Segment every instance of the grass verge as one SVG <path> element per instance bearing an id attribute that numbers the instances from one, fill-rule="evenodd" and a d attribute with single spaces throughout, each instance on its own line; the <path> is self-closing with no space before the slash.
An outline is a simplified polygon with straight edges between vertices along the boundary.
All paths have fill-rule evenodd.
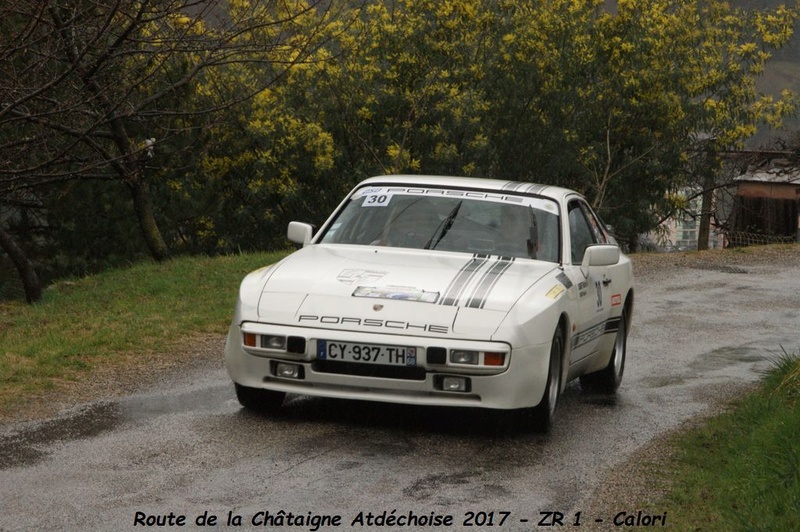
<path id="1" fill-rule="evenodd" d="M 672 461 L 655 474 L 671 486 L 665 498 L 653 506 L 670 514 L 670 528 L 676 530 L 770 530 L 800 530 L 800 385 L 800 358 L 783 353 L 757 391 L 741 400 L 732 410 L 708 421 L 704 426 L 676 435 L 671 443 L 675 450 Z"/>
<path id="2" fill-rule="evenodd" d="M 43 301 L 30 306 L 20 302 L 0 302 L 0 413 L 6 413 L 35 397 L 88 378 L 92 370 L 98 367 L 114 370 L 139 364 L 150 355 L 191 349 L 192 340 L 205 335 L 224 335 L 231 317 L 239 283 L 246 273 L 283 257 L 286 253 L 263 253 L 218 257 L 181 257 L 162 263 L 146 262 L 84 278 L 57 283 L 46 290 Z"/>

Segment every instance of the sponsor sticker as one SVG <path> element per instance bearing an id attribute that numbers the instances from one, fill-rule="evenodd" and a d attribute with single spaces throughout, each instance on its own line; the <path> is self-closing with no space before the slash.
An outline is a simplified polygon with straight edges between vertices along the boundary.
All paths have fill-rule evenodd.
<path id="1" fill-rule="evenodd" d="M 546 297 L 553 299 L 556 299 L 559 295 L 565 291 L 565 287 L 560 284 L 556 284 L 558 285 L 554 285 L 546 294 Z"/>
<path id="2" fill-rule="evenodd" d="M 343 269 L 337 276 L 337 280 L 342 283 L 351 285 L 356 283 L 373 282 L 378 280 L 388 274 L 389 272 L 358 269 Z"/>
<path id="3" fill-rule="evenodd" d="M 430 303 L 436 303 L 439 298 L 439 292 L 435 292 L 427 291 L 410 287 L 402 287 L 394 286 L 378 287 L 358 286 L 351 296 L 358 297 L 388 299 L 423 302 Z"/>
<path id="4" fill-rule="evenodd" d="M 563 284 L 567 289 L 572 288 L 573 284 L 569 277 L 563 272 L 560 272 L 556 278 L 559 282 Z"/>
<path id="5" fill-rule="evenodd" d="M 614 307 L 621 305 L 622 301 L 621 294 L 613 294 L 611 297 L 611 306 Z"/>
<path id="6" fill-rule="evenodd" d="M 596 309 L 598 313 L 604 310 L 603 286 L 602 281 L 595 281 L 595 287 L 597 295 L 596 303 L 597 307 Z"/>

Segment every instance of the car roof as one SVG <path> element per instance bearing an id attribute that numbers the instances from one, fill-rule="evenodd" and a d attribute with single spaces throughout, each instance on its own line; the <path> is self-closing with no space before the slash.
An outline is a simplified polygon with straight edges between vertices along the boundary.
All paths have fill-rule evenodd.
<path id="1" fill-rule="evenodd" d="M 360 182 L 358 187 L 381 184 L 388 185 L 401 185 L 442 186 L 505 192 L 535 194 L 560 200 L 569 195 L 579 194 L 572 190 L 564 188 L 533 183 L 493 179 L 447 176 L 419 175 L 402 174 L 404 175 L 386 175 L 373 177 Z"/>

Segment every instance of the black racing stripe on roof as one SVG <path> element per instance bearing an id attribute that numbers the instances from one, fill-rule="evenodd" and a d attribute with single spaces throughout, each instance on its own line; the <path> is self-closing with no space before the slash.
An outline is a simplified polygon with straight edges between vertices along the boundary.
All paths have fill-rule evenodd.
<path id="1" fill-rule="evenodd" d="M 529 184 L 528 188 L 525 191 L 526 193 L 537 194 L 541 193 L 546 187 L 545 185 L 533 184 Z"/>

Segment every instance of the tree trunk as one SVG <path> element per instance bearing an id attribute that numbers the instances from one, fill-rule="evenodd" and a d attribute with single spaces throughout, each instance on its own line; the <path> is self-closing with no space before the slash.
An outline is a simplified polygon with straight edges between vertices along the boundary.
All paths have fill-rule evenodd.
<path id="1" fill-rule="evenodd" d="M 698 239 L 697 250 L 707 250 L 709 246 L 710 226 L 715 180 L 713 175 L 710 170 L 704 181 L 704 187 L 702 195 L 702 203 L 700 220 L 698 232 Z"/>
<path id="2" fill-rule="evenodd" d="M 156 261 L 161 262 L 169 258 L 169 252 L 156 221 L 150 197 L 149 191 L 146 185 L 139 180 L 127 181 L 131 191 L 134 209 L 145 241 L 151 256 Z"/>
<path id="3" fill-rule="evenodd" d="M 30 303 L 39 302 L 42 298 L 42 285 L 33 265 L 21 247 L 17 244 L 12 235 L 0 227 L 0 247 L 9 257 L 17 270 L 25 292 L 26 301 Z"/>

